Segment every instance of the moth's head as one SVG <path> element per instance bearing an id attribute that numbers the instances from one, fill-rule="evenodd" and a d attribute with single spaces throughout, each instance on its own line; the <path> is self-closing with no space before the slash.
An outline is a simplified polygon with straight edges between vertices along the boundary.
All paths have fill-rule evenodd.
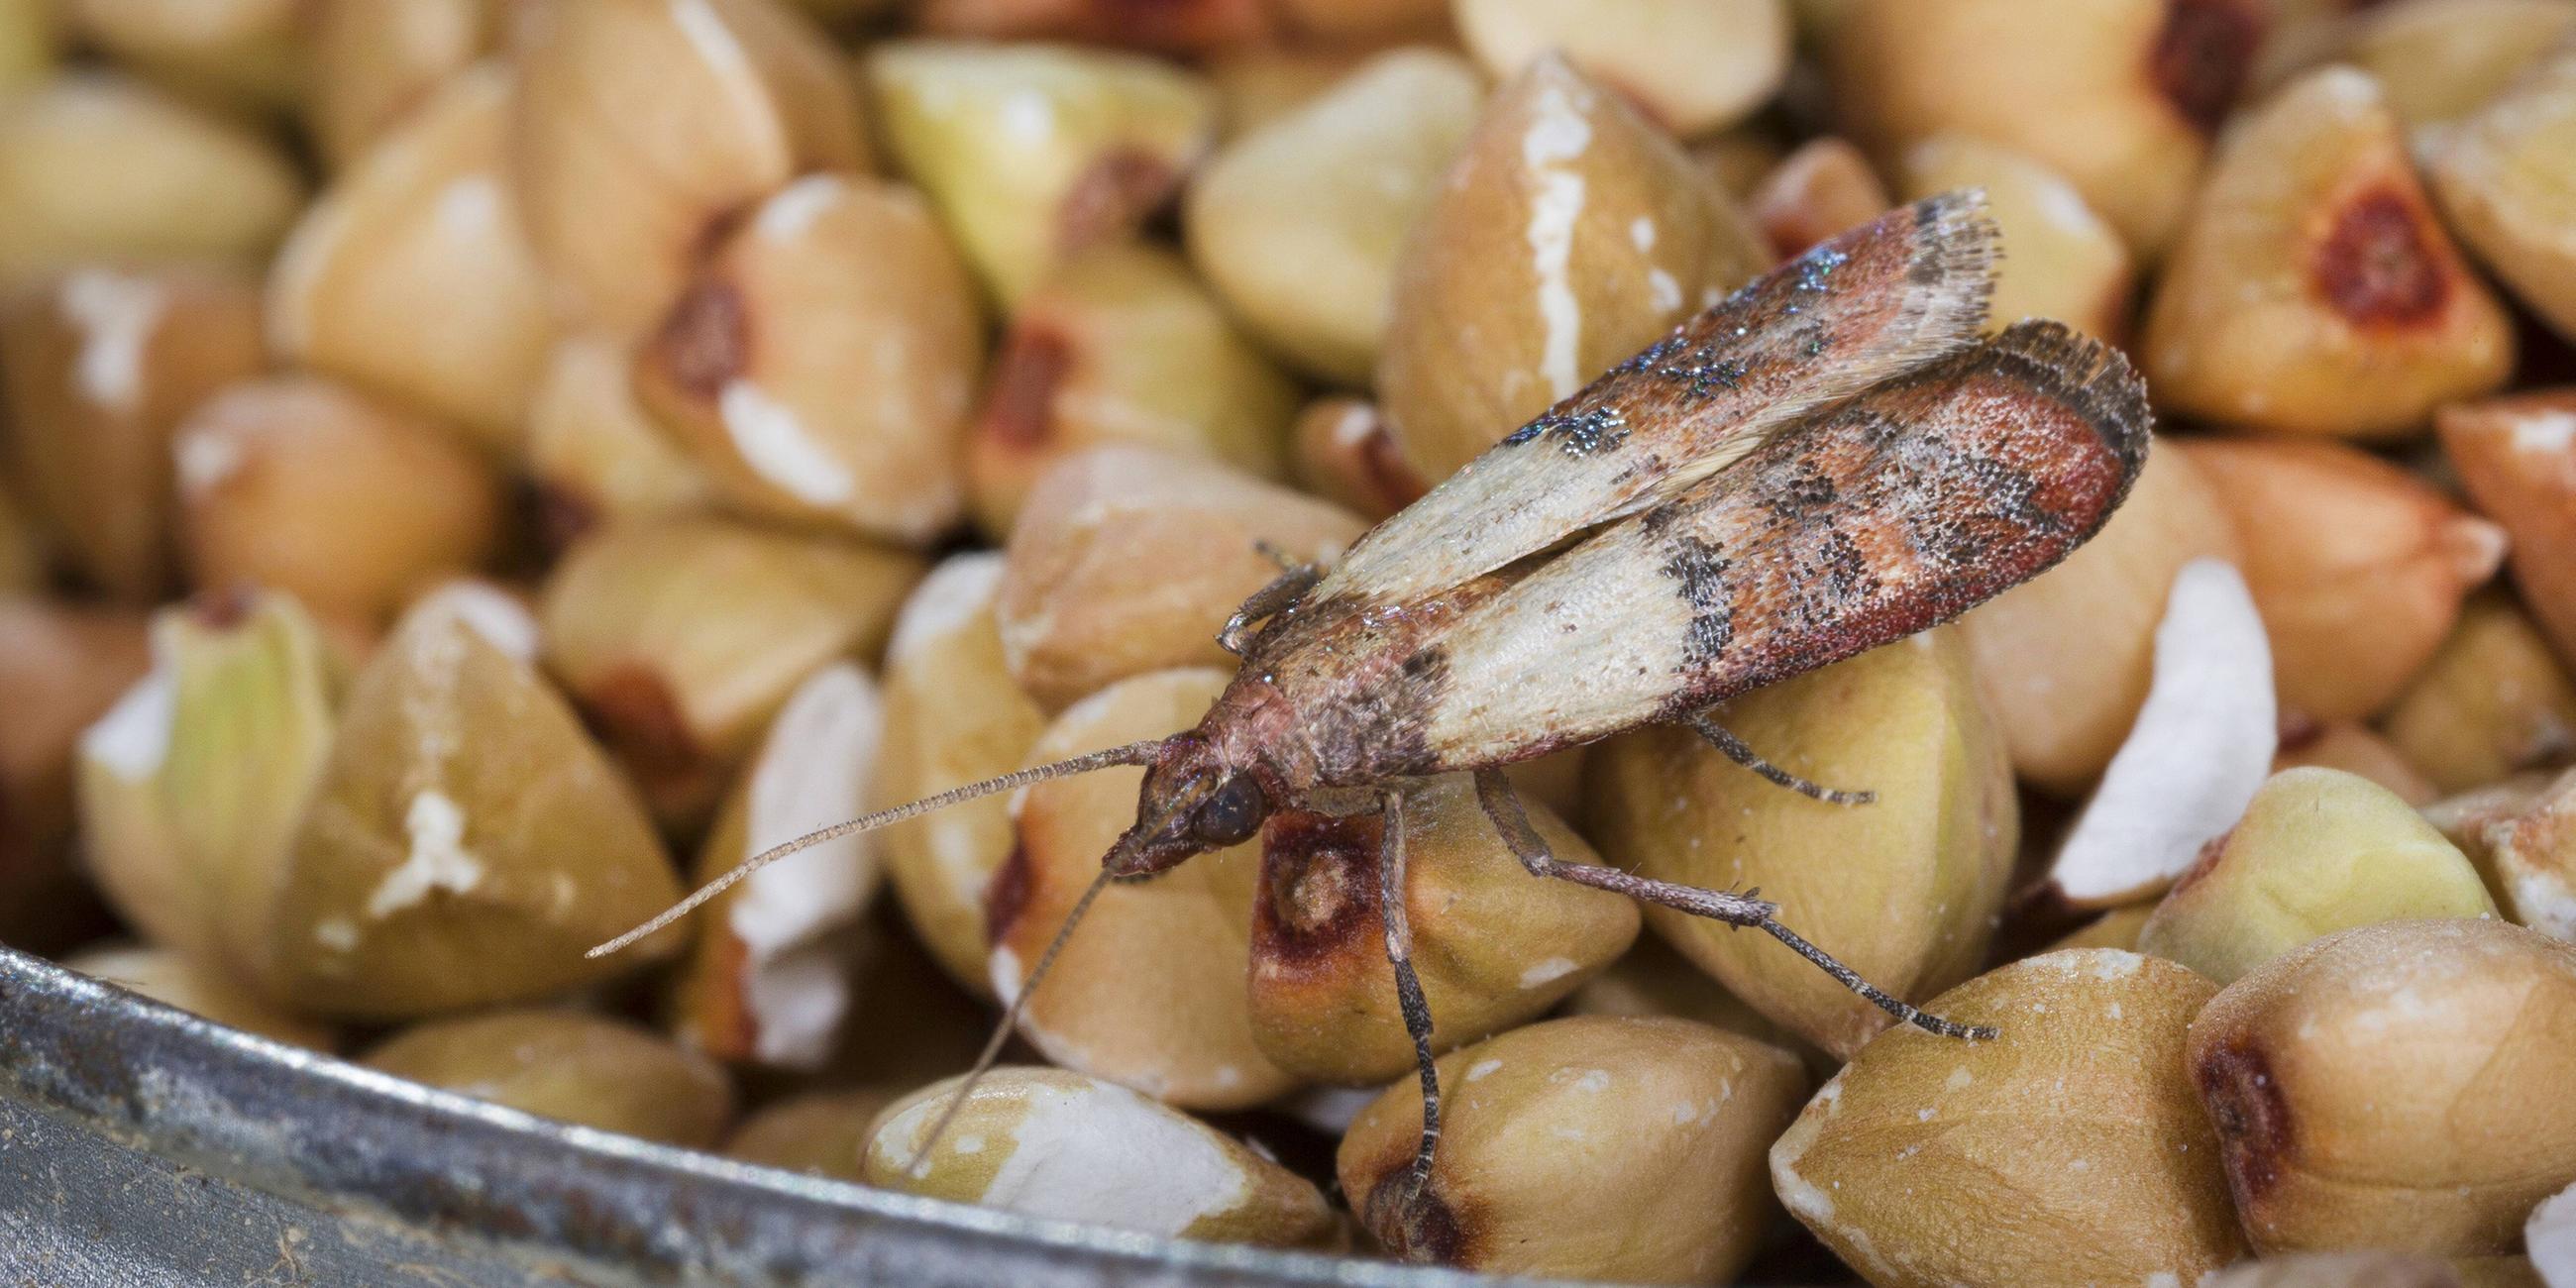
<path id="1" fill-rule="evenodd" d="M 1159 874 L 1195 856 L 1251 840 L 1273 808 L 1267 792 L 1249 769 L 1226 762 L 1206 739 L 1188 732 L 1170 739 L 1147 767 L 1135 821 L 1103 860 L 1113 879 L 1136 879 Z"/>

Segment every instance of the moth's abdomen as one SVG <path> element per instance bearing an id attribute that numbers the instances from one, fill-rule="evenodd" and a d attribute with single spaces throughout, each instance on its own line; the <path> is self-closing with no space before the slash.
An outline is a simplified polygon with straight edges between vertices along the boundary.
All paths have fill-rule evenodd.
<path id="1" fill-rule="evenodd" d="M 1934 626 L 2048 568 L 2097 531 L 2125 494 L 2146 452 L 2149 419 L 2141 384 L 2116 352 L 2053 323 L 2025 323 L 1962 355 L 1881 386 L 1782 436 L 1700 488 L 1579 545 L 1457 624 L 1442 642 L 1446 683 L 1429 723 L 1427 747 L 1442 769 L 1512 760 L 1695 709 Z"/>

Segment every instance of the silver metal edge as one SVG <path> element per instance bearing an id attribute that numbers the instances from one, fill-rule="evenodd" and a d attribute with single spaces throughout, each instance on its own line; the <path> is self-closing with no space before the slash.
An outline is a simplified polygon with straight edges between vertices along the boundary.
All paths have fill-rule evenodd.
<path id="1" fill-rule="evenodd" d="M 382 1220 L 542 1261 L 575 1258 L 607 1271 L 665 1280 L 735 1284 L 887 1283 L 948 1284 L 1172 1282 L 1217 1285 L 1341 1285 L 1350 1288 L 1462 1288 L 1499 1282 L 1490 1277 L 1323 1255 L 1170 1240 L 1043 1220 L 802 1176 L 536 1117 L 430 1088 L 213 1023 L 25 954 L 0 946 L 0 1096 L 112 1142 L 333 1215 Z"/>

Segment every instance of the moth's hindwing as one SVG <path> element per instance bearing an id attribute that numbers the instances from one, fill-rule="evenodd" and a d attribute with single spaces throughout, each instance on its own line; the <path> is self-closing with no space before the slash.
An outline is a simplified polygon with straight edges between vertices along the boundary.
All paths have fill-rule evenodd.
<path id="1" fill-rule="evenodd" d="M 1998 237 L 1981 193 L 1961 191 L 1920 201 L 1832 240 L 1750 284 L 1510 436 L 1360 540 L 1308 600 L 1315 605 L 1343 598 L 1402 603 L 1457 586 L 1591 528 L 1670 498 L 1736 460 L 1773 429 L 1812 415 L 1815 409 L 1965 346 L 1984 324 Z"/>
<path id="2" fill-rule="evenodd" d="M 2125 494 L 2147 451 L 2150 418 L 2141 383 L 2117 352 L 2054 323 L 2021 323 L 1979 347 L 1884 384 L 1782 437 L 1689 493 L 1583 541 L 1458 619 L 1408 669 L 1438 676 L 1438 691 L 1417 695 L 1421 728 L 1390 747 L 1423 762 L 1401 772 L 1434 772 L 1509 761 L 1686 712 L 1929 628 L 2050 567 L 2098 529 Z"/>

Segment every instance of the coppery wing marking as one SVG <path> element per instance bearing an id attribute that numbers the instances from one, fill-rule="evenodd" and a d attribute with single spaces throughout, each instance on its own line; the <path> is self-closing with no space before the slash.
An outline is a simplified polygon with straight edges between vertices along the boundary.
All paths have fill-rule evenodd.
<path id="1" fill-rule="evenodd" d="M 2124 495 L 2145 454 L 2150 424 L 2142 386 L 2118 353 L 2053 323 L 2021 323 L 1987 344 L 1873 389 L 1671 502 L 1583 541 L 1462 612 L 1419 645 L 1412 657 L 1437 660 L 1437 688 L 1411 687 L 1372 731 L 1352 731 L 1322 769 L 1340 781 L 1362 781 L 1503 763 L 1684 713 L 1933 626 L 2052 565 L 2097 530 Z"/>
<path id="2" fill-rule="evenodd" d="M 1687 711 L 1940 622 L 2052 564 L 2091 534 L 2124 493 L 2145 451 L 2147 421 L 2142 391 L 2118 355 L 2053 324 L 2023 324 L 1987 346 L 1893 382 L 1827 417 L 1806 441 L 1780 443 L 1748 463 L 1742 477 L 1675 502 L 1638 524 L 1640 534 L 1661 533 L 1671 561 L 1699 560 L 1722 593 L 1690 577 L 1677 577 L 1676 592 L 1694 613 L 1675 672 L 1687 682 L 1668 710 Z M 1991 432 L 2035 418 L 2019 406 L 2034 398 L 2061 407 L 2096 433 L 2116 472 L 2107 497 L 2064 448 L 2035 435 Z M 1763 622 L 1761 654 L 1736 658 L 1693 646 L 1718 634 L 1703 622 L 1723 619 L 1729 644 L 1737 619 Z M 1964 408 L 1984 411 L 1969 433 L 1926 433 Z M 1718 529 L 1741 533 L 1733 543 L 1709 538 Z M 1751 524 L 1730 524 L 1730 511 L 1758 517 Z"/>
<path id="3" fill-rule="evenodd" d="M 1992 286 L 1996 233 L 1981 194 L 1965 191 L 1920 201 L 1833 240 L 1738 291 L 1523 427 L 1360 539 L 1308 602 L 1407 602 L 1458 585 L 1677 495 L 1736 461 L 1773 431 L 1971 342 L 1983 323 Z"/>

